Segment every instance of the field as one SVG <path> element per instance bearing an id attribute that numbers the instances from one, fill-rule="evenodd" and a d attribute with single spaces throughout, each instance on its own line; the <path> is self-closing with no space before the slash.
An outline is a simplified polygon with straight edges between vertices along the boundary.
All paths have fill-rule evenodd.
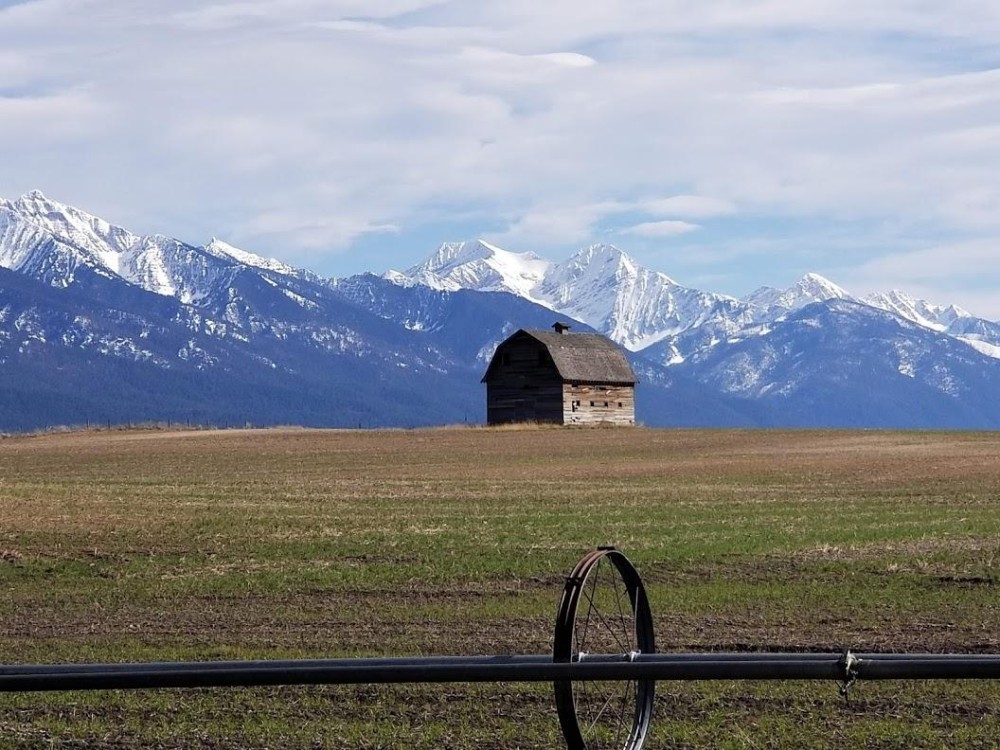
<path id="1" fill-rule="evenodd" d="M 0 662 L 35 662 L 455 654 L 547 653 L 563 577 L 583 553 L 599 544 L 617 544 L 639 568 L 650 592 L 660 650 L 912 650 L 1000 653 L 1000 434 L 503 429 L 457 428 L 421 431 L 341 432 L 296 430 L 83 432 L 2 439 L 0 447 Z M 529 750 L 562 746 L 549 686 L 483 684 L 0 695 L 0 747 L 316 748 Z M 1000 741 L 1000 686 L 985 682 L 861 683 L 846 705 L 833 683 L 659 683 L 652 748 L 994 748 Z"/>

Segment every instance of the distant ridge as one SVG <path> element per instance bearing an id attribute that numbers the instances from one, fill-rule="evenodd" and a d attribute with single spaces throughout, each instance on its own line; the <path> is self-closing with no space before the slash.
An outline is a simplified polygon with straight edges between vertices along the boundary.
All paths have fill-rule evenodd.
<path id="1" fill-rule="evenodd" d="M 686 287 L 665 274 L 644 268 L 619 247 L 595 244 L 560 262 L 505 250 L 485 240 L 441 244 L 428 259 L 405 270 L 330 280 L 215 239 L 200 247 L 160 235 L 143 236 L 33 191 L 16 200 L 0 202 L 0 432 L 58 425 L 172 421 L 205 424 L 292 424 L 351 427 L 406 426 L 482 422 L 485 409 L 480 377 L 496 345 L 518 328 L 547 328 L 556 318 L 570 321 L 575 331 L 599 330 L 626 348 L 638 377 L 637 418 L 649 425 L 853 427 L 1000 429 L 1000 324 L 895 291 L 860 299 L 818 274 L 808 274 L 787 289 L 764 288 L 742 299 Z"/>
<path id="2" fill-rule="evenodd" d="M 405 272 L 389 271 L 383 277 L 402 285 L 419 284 L 442 290 L 505 291 L 539 303 L 559 313 L 583 320 L 634 352 L 664 341 L 680 343 L 691 339 L 698 328 L 727 337 L 752 332 L 810 304 L 840 299 L 859 302 L 897 315 L 931 330 L 948 333 L 994 357 L 992 347 L 1000 346 L 1000 324 L 977 318 L 956 306 L 937 306 L 896 291 L 859 298 L 817 273 L 808 273 L 787 289 L 763 287 L 742 299 L 684 287 L 663 273 L 646 269 L 615 245 L 593 244 L 560 263 L 548 262 L 531 253 L 511 253 L 485 241 L 445 243 L 426 260 Z M 691 354 L 685 350 L 677 361 Z"/>

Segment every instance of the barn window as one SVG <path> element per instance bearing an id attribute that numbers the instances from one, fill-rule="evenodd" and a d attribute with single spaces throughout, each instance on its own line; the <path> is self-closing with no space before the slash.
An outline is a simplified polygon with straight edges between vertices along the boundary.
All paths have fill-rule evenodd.
<path id="1" fill-rule="evenodd" d="M 510 356 L 509 352 L 505 352 L 501 354 L 501 364 L 505 366 L 510 365 Z"/>
<path id="2" fill-rule="evenodd" d="M 623 403 L 619 401 L 617 405 L 619 409 L 623 407 Z"/>
<path id="3" fill-rule="evenodd" d="M 594 401 L 590 401 L 590 406 L 593 407 L 595 406 L 595 402 Z"/>
<path id="4" fill-rule="evenodd" d="M 604 407 L 608 407 L 609 406 L 609 402 L 607 401 L 604 402 Z"/>

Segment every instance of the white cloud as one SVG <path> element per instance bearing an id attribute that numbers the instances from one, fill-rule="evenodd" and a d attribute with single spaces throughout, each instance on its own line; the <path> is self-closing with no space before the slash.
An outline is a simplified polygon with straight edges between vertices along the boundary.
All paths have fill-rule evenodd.
<path id="1" fill-rule="evenodd" d="M 894 278 L 904 281 L 914 281 L 921 282 L 963 279 L 982 279 L 990 277 L 1000 277 L 1000 242 L 989 240 L 979 240 L 938 246 L 909 252 L 889 254 L 866 262 L 856 271 L 857 275 L 885 281 Z"/>
<path id="2" fill-rule="evenodd" d="M 0 94 L 0 138 L 10 139 L 11 144 L 39 138 L 50 139 L 54 141 L 74 140 L 102 133 L 110 118 L 110 114 L 105 107 L 86 91 L 71 90 L 49 95 L 4 97 Z"/>
<path id="3" fill-rule="evenodd" d="M 439 3 L 428 0 L 36 0 L 0 10 L 0 196 L 35 187 L 85 208 L 118 207 L 118 221 L 141 218 L 140 231 L 165 231 L 197 242 L 199 232 L 227 234 L 248 247 L 282 256 L 313 248 L 318 268 L 339 271 L 323 253 L 343 252 L 360 235 L 426 225 L 437 217 L 481 215 L 485 226 L 508 225 L 495 238 L 540 250 L 573 246 L 619 232 L 642 238 L 680 235 L 704 258 L 723 251 L 701 243 L 720 242 L 717 234 L 692 229 L 744 222 L 748 236 L 722 238 L 731 257 L 777 236 L 786 248 L 832 234 L 832 227 L 899 226 L 899 236 L 970 237 L 987 244 L 1000 237 L 1000 130 L 1000 75 L 983 56 L 1000 33 L 1000 5 L 967 0 L 939 5 L 904 0 L 759 0 L 622 0 L 610 3 L 549 2 Z M 888 261 L 880 276 L 907 269 Z"/>
<path id="4" fill-rule="evenodd" d="M 658 238 L 682 235 L 700 229 L 699 225 L 677 220 L 663 220 L 665 221 L 645 222 L 622 229 L 622 233 L 646 237 L 654 237 Z"/>
<path id="5" fill-rule="evenodd" d="M 484 64 L 496 72 L 497 66 L 518 66 L 522 72 L 545 72 L 538 63 L 563 67 L 578 68 L 585 68 L 596 64 L 595 60 L 590 56 L 569 52 L 525 55 L 508 52 L 502 50 L 479 46 L 466 46 L 461 49 L 459 57 L 464 61 L 476 64 Z"/>
<path id="6" fill-rule="evenodd" d="M 432 4 L 431 0 L 376 0 L 369 2 L 358 0 L 229 0 L 207 4 L 186 0 L 174 5 L 174 12 L 166 16 L 172 22 L 186 27 L 213 30 L 277 23 L 284 25 L 321 23 L 330 19 L 336 24 L 353 17 L 383 18 L 426 8 Z M 167 6 L 162 3 L 154 3 L 166 10 Z"/>
<path id="7" fill-rule="evenodd" d="M 563 243 L 578 244 L 586 242 L 594 235 L 595 225 L 607 216 L 622 212 L 627 207 L 615 202 L 604 202 L 600 203 L 575 205 L 550 205 L 519 215 L 504 232 L 490 235 L 490 239 L 500 243 L 509 243 L 521 247 L 535 247 Z"/>
<path id="8" fill-rule="evenodd" d="M 669 216 L 691 218 L 709 218 L 734 213 L 737 208 L 730 202 L 716 198 L 694 195 L 677 195 L 666 198 L 646 201 L 641 204 L 641 208 L 649 214 L 660 216 Z"/>
<path id="9" fill-rule="evenodd" d="M 556 52 L 546 54 L 534 55 L 533 57 L 566 67 L 577 68 L 586 68 L 598 64 L 596 60 L 589 56 L 577 53 L 569 52 Z"/>
<path id="10" fill-rule="evenodd" d="M 848 283 L 862 294 L 896 288 L 936 304 L 957 304 L 976 315 L 1000 320 L 1000 296 L 996 291 L 1000 286 L 1000 241 L 989 239 L 946 244 L 907 252 L 892 253 L 872 259 L 844 274 Z"/>
<path id="11" fill-rule="evenodd" d="M 326 220 L 317 220 L 315 216 L 307 213 L 299 214 L 287 211 L 262 212 L 254 217 L 249 226 L 250 230 L 263 237 L 276 235 L 284 239 L 293 241 L 296 247 L 308 249 L 340 247 L 366 234 L 398 234 L 398 227 L 388 224 L 379 225 L 367 223 L 354 222 L 346 218 L 332 217 Z"/>

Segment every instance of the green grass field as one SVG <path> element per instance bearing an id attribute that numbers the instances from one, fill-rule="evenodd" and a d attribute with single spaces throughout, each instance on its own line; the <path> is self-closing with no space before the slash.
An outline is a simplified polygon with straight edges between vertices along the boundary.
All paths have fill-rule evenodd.
<path id="1" fill-rule="evenodd" d="M 660 651 L 724 649 L 1000 652 L 1000 434 L 506 429 L 452 429 L 420 431 L 342 432 L 291 430 L 171 433 L 159 431 L 71 433 L 0 439 L 0 662 L 42 662 L 445 654 L 547 653 L 563 578 L 581 555 L 598 544 L 616 544 L 637 564 L 650 592 Z M 473 748 L 503 750 L 562 747 L 549 687 L 507 684 L 67 693 L 0 696 L 0 747 L 325 748 Z M 651 748 L 1000 748 L 1000 686 L 989 683 L 861 683 L 848 706 L 827 683 L 660 683 Z"/>

